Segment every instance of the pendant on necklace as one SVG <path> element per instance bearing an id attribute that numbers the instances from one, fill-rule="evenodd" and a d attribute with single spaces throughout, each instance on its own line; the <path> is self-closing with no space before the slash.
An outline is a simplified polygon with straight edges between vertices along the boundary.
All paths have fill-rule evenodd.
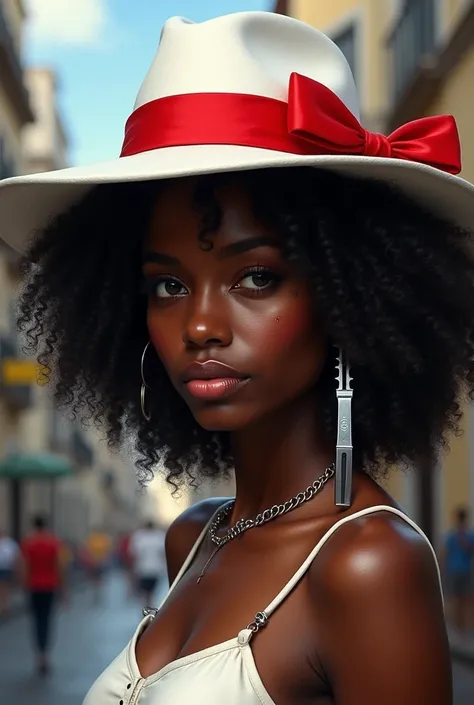
<path id="1" fill-rule="evenodd" d="M 209 565 L 220 548 L 222 546 L 218 545 L 217 545 L 206 562 L 199 575 L 196 581 L 198 585 Z"/>

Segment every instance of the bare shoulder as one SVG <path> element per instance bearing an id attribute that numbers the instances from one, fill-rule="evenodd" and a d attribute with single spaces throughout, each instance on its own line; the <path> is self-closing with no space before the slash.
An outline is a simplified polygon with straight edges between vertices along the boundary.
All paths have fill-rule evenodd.
<path id="1" fill-rule="evenodd" d="M 430 545 L 420 533 L 400 517 L 386 512 L 380 511 L 348 522 L 340 527 L 326 544 L 321 552 L 319 567 L 324 563 L 324 570 L 318 569 L 315 588 L 328 591 L 339 599 L 356 599 L 358 589 L 365 595 L 370 591 L 387 585 L 387 580 L 395 588 L 409 588 L 438 587 L 439 581 L 436 562 Z"/>
<path id="2" fill-rule="evenodd" d="M 339 703 L 361 704 L 382 702 L 386 705 L 397 705 L 401 702 L 446 705 L 451 702 L 451 681 L 449 647 L 446 632 L 441 591 L 435 557 L 426 539 L 400 517 L 384 512 L 378 512 L 349 522 L 340 527 L 323 547 L 310 573 L 310 594 L 317 620 L 320 659 L 332 682 Z"/>
<path id="3" fill-rule="evenodd" d="M 231 498 L 220 497 L 218 498 L 210 498 L 194 504 L 181 513 L 169 527 L 166 536 L 165 546 L 169 580 L 172 582 L 202 531 L 217 510 L 227 502 Z"/>

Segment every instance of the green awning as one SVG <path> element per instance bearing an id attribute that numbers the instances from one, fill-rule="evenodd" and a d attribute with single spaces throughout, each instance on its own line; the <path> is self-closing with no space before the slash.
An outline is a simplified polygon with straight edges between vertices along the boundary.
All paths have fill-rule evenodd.
<path id="1" fill-rule="evenodd" d="M 72 464 L 68 459 L 58 455 L 47 453 L 18 453 L 9 455 L 0 461 L 0 478 L 21 479 L 47 479 L 66 476 L 72 474 L 74 469 Z"/>

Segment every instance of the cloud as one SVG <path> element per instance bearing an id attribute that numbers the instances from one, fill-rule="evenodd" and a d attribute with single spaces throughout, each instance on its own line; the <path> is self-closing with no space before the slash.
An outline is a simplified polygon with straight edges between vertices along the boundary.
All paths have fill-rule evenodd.
<path id="1" fill-rule="evenodd" d="M 30 41 L 36 44 L 41 43 L 81 46 L 95 45 L 100 42 L 109 23 L 108 0 L 27 0 L 28 22 L 27 29 Z"/>

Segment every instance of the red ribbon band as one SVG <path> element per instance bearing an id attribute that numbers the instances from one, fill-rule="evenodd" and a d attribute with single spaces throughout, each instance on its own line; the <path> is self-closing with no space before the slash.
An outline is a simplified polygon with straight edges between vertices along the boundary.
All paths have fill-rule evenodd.
<path id="1" fill-rule="evenodd" d="M 200 93 L 169 96 L 145 104 L 136 110 L 127 121 L 121 158 L 166 147 L 221 144 L 251 147 L 302 155 L 356 155 L 402 159 L 425 164 L 453 174 L 461 172 L 460 142 L 454 117 L 447 115 L 421 118 L 405 124 L 387 136 L 365 130 L 340 99 L 325 85 L 294 72 L 290 77 L 288 103 L 267 97 L 245 94 L 219 93 Z"/>

